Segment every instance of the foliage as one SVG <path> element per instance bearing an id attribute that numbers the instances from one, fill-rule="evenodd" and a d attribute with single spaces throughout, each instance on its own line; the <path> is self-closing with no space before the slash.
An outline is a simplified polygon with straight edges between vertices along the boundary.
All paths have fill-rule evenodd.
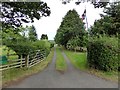
<path id="1" fill-rule="evenodd" d="M 75 39 L 70 39 L 67 44 L 67 49 L 71 50 L 75 50 L 73 49 L 78 46 L 79 40 L 79 38 L 73 38 Z"/>
<path id="2" fill-rule="evenodd" d="M 106 15 L 102 15 L 101 13 L 102 18 L 99 20 L 95 21 L 93 26 L 91 27 L 90 34 L 93 35 L 97 35 L 102 34 L 100 35 L 106 34 L 110 36 L 112 35 L 116 35 L 117 36 L 119 32 L 120 28 L 120 19 L 117 17 L 120 17 L 120 2 L 116 3 L 114 3 L 110 4 L 110 7 L 105 7 L 104 9 L 104 13 L 106 13 Z"/>
<path id="3" fill-rule="evenodd" d="M 50 48 L 53 48 L 55 44 L 55 41 L 53 40 L 49 40 L 50 46 Z"/>
<path id="4" fill-rule="evenodd" d="M 28 29 L 30 29 L 28 34 L 29 36 L 29 40 L 32 41 L 36 41 L 37 39 L 37 35 L 35 27 L 33 25 Z"/>
<path id="5" fill-rule="evenodd" d="M 9 30 L 10 29 L 6 30 L 8 32 L 3 32 L 3 37 L 2 35 L 3 39 L 3 44 L 7 46 L 9 48 L 16 52 L 16 53 L 19 57 L 19 59 L 22 55 L 22 57 L 26 57 L 31 51 L 34 52 L 39 49 L 41 49 L 45 51 L 46 53 L 46 55 L 48 55 L 50 51 L 50 43 L 47 41 L 41 41 L 37 40 L 37 35 L 33 27 L 32 25 L 32 27 L 28 27 L 24 28 L 23 27 L 19 28 L 20 30 L 16 32 L 17 31 Z M 24 35 L 27 33 L 26 30 L 26 29 L 30 29 L 30 32 L 28 32 L 28 35 Z M 11 29 L 13 29 L 12 27 Z"/>
<path id="6" fill-rule="evenodd" d="M 83 37 L 86 33 L 85 28 L 84 30 L 84 25 L 82 21 L 79 17 L 78 13 L 74 10 L 69 10 L 63 19 L 63 21 L 62 21 L 60 26 L 58 30 L 57 29 L 57 33 L 55 37 L 55 42 L 60 45 L 62 45 L 66 47 L 68 42 L 73 42 L 71 41 L 75 38 L 77 38 L 80 39 L 78 40 L 82 42 L 83 38 Z M 82 45 L 79 43 L 79 47 L 80 46 Z M 78 43 L 77 44 L 73 44 L 76 46 Z M 76 42 L 75 40 L 74 42 Z"/>
<path id="7" fill-rule="evenodd" d="M 42 34 L 41 36 L 41 40 L 45 39 L 48 40 L 48 38 L 47 34 Z"/>
<path id="8" fill-rule="evenodd" d="M 112 37 L 103 37 L 99 38 L 93 37 L 95 38 L 91 38 L 89 41 L 87 49 L 88 49 L 88 53 L 87 55 L 88 61 L 88 65 L 93 68 L 102 70 L 106 71 L 110 71 L 112 70 L 117 71 L 119 66 L 118 61 L 118 49 L 119 51 L 118 46 L 118 38 Z"/>
<path id="9" fill-rule="evenodd" d="M 50 43 L 48 41 L 42 40 L 36 40 L 38 41 L 34 42 L 33 46 L 37 49 L 45 52 L 47 57 L 48 53 L 49 55 L 50 49 Z"/>
<path id="10" fill-rule="evenodd" d="M 46 16 L 45 17 L 50 15 L 50 9 L 47 5 L 47 3 L 41 1 L 39 2 L 18 2 L 20 3 L 16 2 L 12 3 L 14 2 L 2 2 L 0 7 L 1 9 L 1 13 L 2 17 L 0 17 L 2 24 L 2 25 L 4 28 L 8 28 L 12 26 L 13 27 L 17 27 L 21 26 L 21 25 L 24 21 L 25 23 L 34 22 L 34 18 L 38 19 L 39 20 L 42 16 Z"/>
<path id="11" fill-rule="evenodd" d="M 54 43 L 50 42 L 50 48 L 53 48 L 54 47 Z"/>
<path id="12" fill-rule="evenodd" d="M 28 55 L 29 53 L 28 52 L 32 51 L 30 50 L 34 50 L 34 49 L 31 42 L 25 38 L 20 38 L 22 39 L 11 39 L 13 40 L 6 39 L 5 42 L 4 42 L 7 47 L 15 51 L 16 53 L 19 57 L 19 59 L 21 55 L 24 57 Z"/>
<path id="13" fill-rule="evenodd" d="M 105 2 L 101 0 L 100 1 L 96 0 L 86 0 L 88 1 L 84 0 L 75 0 L 77 1 L 74 0 L 76 5 L 80 5 L 80 3 L 88 2 L 92 2 L 90 3 L 93 4 L 95 8 L 100 8 L 104 7 L 108 4 L 110 0 L 105 1 Z M 65 4 L 69 3 L 73 0 L 62 0 L 62 3 Z"/>

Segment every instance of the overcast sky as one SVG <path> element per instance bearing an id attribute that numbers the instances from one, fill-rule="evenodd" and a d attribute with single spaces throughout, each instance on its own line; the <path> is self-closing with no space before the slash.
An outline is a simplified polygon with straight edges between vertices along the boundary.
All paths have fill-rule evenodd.
<path id="1" fill-rule="evenodd" d="M 35 22 L 31 24 L 26 24 L 29 25 L 34 25 L 36 29 L 38 36 L 39 40 L 41 36 L 41 34 L 47 34 L 49 39 L 50 40 L 54 40 L 55 35 L 57 30 L 59 27 L 63 17 L 64 17 L 69 10 L 75 9 L 78 13 L 80 16 L 80 18 L 83 13 L 85 9 L 85 5 L 86 7 L 86 12 L 88 23 L 89 28 L 91 24 L 92 26 L 93 24 L 96 19 L 100 19 L 100 15 L 98 14 L 102 13 L 103 9 L 95 9 L 93 5 L 89 3 L 84 3 L 79 5 L 75 5 L 75 4 L 76 3 L 72 2 L 66 5 L 63 5 L 61 0 L 44 0 L 44 2 L 46 2 L 50 8 L 51 11 L 51 15 L 48 17 L 43 17 L 39 20 L 35 20 Z M 26 25 L 25 23 L 24 26 Z"/>

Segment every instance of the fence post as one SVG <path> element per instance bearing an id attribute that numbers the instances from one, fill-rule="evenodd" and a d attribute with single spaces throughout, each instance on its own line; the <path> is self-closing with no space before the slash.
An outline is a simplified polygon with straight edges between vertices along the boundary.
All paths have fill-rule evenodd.
<path id="1" fill-rule="evenodd" d="M 44 56 L 45 59 L 47 55 L 46 50 L 45 49 Z"/>
<path id="2" fill-rule="evenodd" d="M 20 65 L 21 63 L 20 68 L 22 68 L 22 58 L 23 60 L 22 55 L 20 59 L 21 59 L 20 62 L 21 62 Z"/>
<path id="3" fill-rule="evenodd" d="M 27 55 L 27 57 L 26 66 L 29 67 L 29 55 Z"/>

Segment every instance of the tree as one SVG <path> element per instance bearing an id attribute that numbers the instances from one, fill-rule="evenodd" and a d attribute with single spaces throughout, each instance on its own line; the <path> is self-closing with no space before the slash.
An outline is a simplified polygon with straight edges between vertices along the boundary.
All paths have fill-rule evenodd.
<path id="1" fill-rule="evenodd" d="M 47 5 L 47 3 L 41 1 L 39 2 L 28 2 L 22 1 L 24 2 L 2 2 L 0 6 L 1 10 L 1 13 L 2 17 L 0 17 L 2 24 L 3 28 L 7 28 L 11 27 L 11 26 L 15 28 L 16 27 L 22 26 L 21 25 L 24 21 L 25 23 L 34 22 L 34 18 L 38 19 L 39 20 L 42 16 L 46 16 L 45 17 L 50 15 L 51 11 L 50 13 L 50 9 Z"/>
<path id="2" fill-rule="evenodd" d="M 21 56 L 25 58 L 26 56 L 27 58 L 27 56 L 32 49 L 34 52 L 34 47 L 32 46 L 32 42 L 29 41 L 28 37 L 27 37 L 23 34 L 20 33 L 23 32 L 24 32 L 25 28 L 22 27 L 18 29 L 22 29 L 20 31 L 16 33 L 16 32 L 13 31 L 15 30 L 11 30 L 14 28 L 10 28 L 6 30 L 7 32 L 8 33 L 4 32 L 2 33 L 3 45 L 5 45 L 10 49 L 14 50 L 19 57 L 20 59 Z"/>
<path id="3" fill-rule="evenodd" d="M 32 25 L 29 29 L 29 33 L 28 34 L 30 42 L 31 41 L 36 41 L 37 39 L 37 35 L 35 27 Z"/>
<path id="4" fill-rule="evenodd" d="M 106 12 L 107 16 L 109 16 L 112 20 L 112 25 L 111 32 L 110 34 L 113 35 L 111 33 L 113 33 L 115 35 L 119 33 L 120 27 L 120 17 L 119 19 L 120 15 L 120 0 L 119 2 L 115 2 L 110 4 L 110 7 L 106 7 L 104 11 L 105 14 Z"/>
<path id="5" fill-rule="evenodd" d="M 100 8 L 104 7 L 108 4 L 110 0 L 102 1 L 104 0 L 97 1 L 99 0 L 86 0 L 88 1 L 84 0 L 73 0 L 75 1 L 76 6 L 77 5 L 81 5 L 79 4 L 86 2 L 91 2 L 91 4 L 93 4 L 95 8 Z M 71 3 L 69 2 L 74 1 L 72 0 L 62 0 L 62 3 L 64 4 Z"/>
<path id="6" fill-rule="evenodd" d="M 82 21 L 79 17 L 78 13 L 74 10 L 69 10 L 63 19 L 63 21 L 62 21 L 60 26 L 58 30 L 57 31 L 57 35 L 56 33 L 55 39 L 56 43 L 62 45 L 66 47 L 67 44 L 69 40 L 73 39 L 78 37 L 81 41 L 82 40 L 84 35 L 85 35 L 86 31 L 85 30 L 84 25 Z"/>
<path id="7" fill-rule="evenodd" d="M 41 40 L 45 40 L 44 39 L 48 40 L 48 38 L 47 34 L 42 34 L 41 36 Z"/>
<path id="8" fill-rule="evenodd" d="M 91 27 L 90 34 L 92 35 L 96 35 L 101 34 L 101 35 L 105 34 L 110 36 L 113 35 L 117 36 L 119 32 L 120 28 L 120 19 L 117 17 L 120 17 L 120 2 L 116 2 L 118 3 L 112 3 L 111 2 L 110 7 L 106 7 L 104 10 L 104 13 L 106 13 L 106 15 L 101 14 L 101 17 L 103 17 L 99 20 L 95 21 L 93 26 Z"/>

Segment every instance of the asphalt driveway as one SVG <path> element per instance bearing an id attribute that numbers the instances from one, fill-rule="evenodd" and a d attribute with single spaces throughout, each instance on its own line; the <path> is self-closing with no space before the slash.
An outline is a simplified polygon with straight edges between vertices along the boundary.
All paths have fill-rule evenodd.
<path id="1" fill-rule="evenodd" d="M 63 51 L 61 52 L 65 59 L 67 64 L 67 69 L 65 73 L 63 74 L 55 70 L 56 53 L 56 51 L 54 51 L 54 54 L 53 59 L 51 63 L 46 69 L 39 73 L 35 75 L 29 77 L 20 82 L 21 83 L 15 84 L 14 85 L 7 87 L 10 88 L 118 88 L 118 84 L 113 82 L 102 79 L 90 74 L 86 73 L 82 71 L 78 70 L 75 68 L 73 66 L 70 62 L 67 57 Z"/>

